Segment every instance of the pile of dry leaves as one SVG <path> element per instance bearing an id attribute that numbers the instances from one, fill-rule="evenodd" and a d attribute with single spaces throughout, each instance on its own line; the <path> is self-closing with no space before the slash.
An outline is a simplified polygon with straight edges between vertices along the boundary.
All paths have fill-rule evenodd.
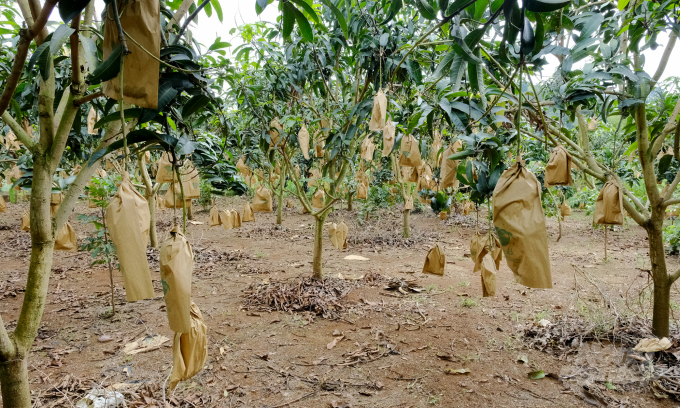
<path id="1" fill-rule="evenodd" d="M 367 283 L 376 283 L 381 280 L 381 276 L 377 274 L 369 274 L 359 280 L 351 281 L 332 277 L 328 277 L 322 280 L 318 280 L 307 277 L 299 277 L 283 281 L 272 281 L 268 279 L 260 283 L 253 284 L 244 290 L 246 297 L 244 308 L 248 310 L 298 312 L 310 311 L 327 319 L 340 319 L 340 314 L 345 308 L 340 301 L 357 287 Z"/>

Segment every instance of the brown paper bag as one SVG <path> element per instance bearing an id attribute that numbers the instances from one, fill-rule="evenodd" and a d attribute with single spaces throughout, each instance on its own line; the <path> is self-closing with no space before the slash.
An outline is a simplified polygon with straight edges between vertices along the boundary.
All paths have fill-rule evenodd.
<path id="1" fill-rule="evenodd" d="M 10 130 L 6 136 L 5 137 L 5 146 L 7 150 L 11 151 L 15 151 L 20 149 L 21 147 L 20 143 L 17 138 L 15 134 Z"/>
<path id="2" fill-rule="evenodd" d="M 414 201 L 413 197 L 409 197 L 411 196 L 407 197 L 404 197 L 404 209 L 407 210 L 412 210 L 414 205 Z"/>
<path id="3" fill-rule="evenodd" d="M 58 250 L 73 251 L 77 250 L 77 243 L 76 234 L 70 223 L 66 222 L 57 234 L 54 246 L 54 250 Z"/>
<path id="4" fill-rule="evenodd" d="M 123 172 L 121 183 L 118 190 L 107 207 L 106 218 L 110 235 L 116 249 L 125 286 L 126 297 L 129 302 L 154 298 L 154 293 L 146 253 L 150 224 L 150 216 L 148 204 L 142 195 L 136 191 L 131 182 L 127 172 Z"/>
<path id="5" fill-rule="evenodd" d="M 20 227 L 21 231 L 30 231 L 30 216 L 29 212 L 26 212 L 22 217 Z"/>
<path id="6" fill-rule="evenodd" d="M 172 392 L 180 381 L 188 380 L 200 372 L 204 366 L 208 358 L 207 335 L 207 327 L 204 322 L 199 308 L 191 301 L 191 329 L 189 333 L 175 333 L 173 344 L 173 367 L 168 391 Z"/>
<path id="7" fill-rule="evenodd" d="M 283 127 L 276 116 L 270 123 L 270 128 L 269 132 L 271 141 L 270 144 L 270 148 L 278 147 L 282 147 L 285 143 L 281 137 L 281 132 L 283 131 Z"/>
<path id="8" fill-rule="evenodd" d="M 0 213 L 3 213 L 7 211 L 7 205 L 2 195 L 0 195 Z"/>
<path id="9" fill-rule="evenodd" d="M 319 189 L 314 194 L 312 198 L 312 207 L 317 208 L 323 208 L 325 204 L 325 193 L 324 191 Z"/>
<path id="10" fill-rule="evenodd" d="M 163 199 L 165 208 L 183 208 L 182 197 L 181 193 L 181 188 L 179 183 L 175 182 L 175 183 L 170 185 L 170 186 L 166 192 Z"/>
<path id="11" fill-rule="evenodd" d="M 490 254 L 483 257 L 481 264 L 481 280 L 483 293 L 483 297 L 491 297 L 495 296 L 496 290 L 496 276 L 498 270 L 496 265 Z"/>
<path id="12" fill-rule="evenodd" d="M 496 265 L 496 269 L 499 269 L 502 258 L 502 251 L 499 239 L 494 234 L 493 238 L 494 242 L 490 253 L 490 245 L 488 241 L 489 237 L 488 233 L 482 234 L 476 232 L 471 238 L 470 249 L 471 253 L 471 257 L 474 263 L 473 273 L 481 270 L 482 259 L 488 254 L 491 253 L 492 258 Z"/>
<path id="13" fill-rule="evenodd" d="M 225 230 L 229 230 L 234 228 L 234 223 L 233 225 L 234 218 L 233 218 L 231 210 L 223 210 L 221 214 L 222 225 L 224 229 Z"/>
<path id="14" fill-rule="evenodd" d="M 320 158 L 324 157 L 325 152 L 321 143 L 319 143 L 315 145 L 315 157 Z"/>
<path id="15" fill-rule="evenodd" d="M 367 185 L 362 182 L 358 184 L 356 196 L 355 198 L 358 199 L 367 199 L 368 193 L 368 189 Z"/>
<path id="16" fill-rule="evenodd" d="M 441 160 L 440 180 L 439 187 L 443 189 L 452 187 L 456 187 L 457 180 L 456 175 L 459 162 L 455 160 L 450 160 L 447 158 L 456 153 L 462 146 L 462 142 L 459 140 L 454 143 L 449 145 L 442 155 Z"/>
<path id="17" fill-rule="evenodd" d="M 383 131 L 383 142 L 382 157 L 387 157 L 391 152 L 393 148 L 395 141 L 395 128 L 391 120 L 388 120 L 385 127 Z"/>
<path id="18" fill-rule="evenodd" d="M 242 222 L 253 222 L 255 221 L 254 214 L 253 210 L 250 204 L 251 203 L 246 202 L 244 205 L 244 209 L 243 213 Z"/>
<path id="19" fill-rule="evenodd" d="M 191 293 L 192 275 L 194 264 L 191 246 L 176 226 L 171 232 L 169 238 L 162 243 L 160 251 L 160 270 L 161 280 L 170 329 L 179 333 L 189 333 L 192 327 L 191 316 Z"/>
<path id="20" fill-rule="evenodd" d="M 160 43 L 161 39 L 160 8 L 158 0 L 130 1 L 123 6 L 124 1 L 118 1 L 118 9 L 121 13 L 120 20 L 122 28 L 136 41 L 127 40 L 127 45 L 131 53 L 124 58 L 124 102 L 151 109 L 157 109 L 158 103 Z M 106 8 L 106 14 L 104 28 L 103 57 L 105 61 L 118 44 L 118 31 L 115 21 L 110 17 L 114 7 L 109 3 Z M 114 79 L 104 82 L 102 86 L 105 95 L 117 101 L 120 99 L 119 79 L 117 75 Z M 146 51 L 139 47 L 135 42 L 140 44 Z M 147 51 L 153 55 L 148 55 Z"/>
<path id="21" fill-rule="evenodd" d="M 439 150 L 443 147 L 439 131 L 434 130 L 433 142 L 430 148 L 429 156 L 431 163 L 438 164 L 439 162 Z"/>
<path id="22" fill-rule="evenodd" d="M 322 178 L 322 176 L 321 172 L 317 169 L 312 169 L 308 172 L 310 173 L 308 179 L 309 179 L 308 183 L 308 187 L 313 187 L 317 186 L 317 184 L 318 180 Z"/>
<path id="23" fill-rule="evenodd" d="M 271 195 L 269 191 L 266 187 L 262 186 L 256 190 L 253 202 L 253 210 L 260 212 L 270 212 L 273 210 L 272 203 Z"/>
<path id="24" fill-rule="evenodd" d="M 298 137 L 299 145 L 306 160 L 310 160 L 309 153 L 309 145 L 310 135 L 306 125 L 303 125 L 298 133 Z"/>
<path id="25" fill-rule="evenodd" d="M 448 213 L 445 211 L 440 211 L 439 216 L 440 219 L 444 221 L 446 221 L 448 218 Z"/>
<path id="26" fill-rule="evenodd" d="M 446 263 L 445 259 L 445 255 L 439 246 L 440 245 L 436 245 L 428 251 L 422 273 L 427 273 L 439 275 L 444 275 L 444 271 Z"/>
<path id="27" fill-rule="evenodd" d="M 242 225 L 242 221 L 241 216 L 237 210 L 232 210 L 231 214 L 232 216 L 232 222 L 233 228 L 240 228 Z"/>
<path id="28" fill-rule="evenodd" d="M 90 110 L 87 117 L 87 126 L 88 134 L 97 134 L 97 132 L 94 126 L 96 123 L 98 119 L 98 115 L 94 108 L 94 107 L 91 106 Z"/>
<path id="29" fill-rule="evenodd" d="M 331 242 L 335 248 L 341 250 L 347 247 L 347 239 L 348 229 L 347 225 L 343 222 L 339 224 L 333 223 L 329 230 L 330 238 Z"/>
<path id="30" fill-rule="evenodd" d="M 362 143 L 361 147 L 361 151 L 360 155 L 362 159 L 369 161 L 372 161 L 375 148 L 375 147 L 372 140 L 372 138 L 371 138 L 366 137 Z"/>
<path id="31" fill-rule="evenodd" d="M 418 142 L 411 134 L 402 138 L 401 143 L 400 149 L 401 153 L 398 164 L 402 166 L 407 166 L 416 168 L 421 166 L 422 160 Z"/>
<path id="32" fill-rule="evenodd" d="M 386 125 L 386 120 L 387 114 L 386 110 L 387 106 L 387 100 L 381 88 L 374 97 L 373 104 L 373 108 L 371 118 L 369 124 L 369 131 L 378 131 L 383 129 Z"/>
<path id="33" fill-rule="evenodd" d="M 211 227 L 221 225 L 221 221 L 220 214 L 219 210 L 215 207 L 210 208 L 210 214 L 209 227 Z"/>
<path id="34" fill-rule="evenodd" d="M 196 167 L 192 166 L 191 170 L 187 173 L 182 176 L 182 181 L 184 189 L 185 199 L 200 199 L 200 180 L 198 172 Z"/>
<path id="35" fill-rule="evenodd" d="M 541 200 L 541 185 L 533 174 L 521 164 L 516 163 L 503 172 L 493 192 L 493 217 L 496 231 L 506 257 L 507 264 L 514 273 L 516 282 L 532 288 L 552 288 L 547 237 L 545 222 Z"/>
<path id="36" fill-rule="evenodd" d="M 564 217 L 572 215 L 571 214 L 571 208 L 568 203 L 566 199 L 565 198 L 559 208 L 561 217 L 564 219 Z"/>
<path id="37" fill-rule="evenodd" d="M 563 146 L 557 146 L 552 150 L 549 161 L 546 166 L 544 184 L 546 188 L 559 185 L 562 186 L 571 186 L 573 183 L 571 171 L 572 160 L 570 155 Z"/>
<path id="38" fill-rule="evenodd" d="M 242 156 L 238 161 L 236 165 L 236 167 L 243 176 L 246 177 L 252 175 L 252 170 L 245 164 L 245 160 Z"/>
<path id="39" fill-rule="evenodd" d="M 623 225 L 623 203 L 622 192 L 618 184 L 613 180 L 609 180 L 603 187 L 596 201 L 594 215 L 594 222 L 598 224 L 611 225 Z"/>
<path id="40" fill-rule="evenodd" d="M 177 182 L 176 175 L 174 179 L 173 177 L 174 171 L 171 163 L 169 153 L 166 152 L 162 154 L 160 159 L 158 163 L 158 170 L 155 177 L 156 183 L 172 183 L 173 181 Z"/>

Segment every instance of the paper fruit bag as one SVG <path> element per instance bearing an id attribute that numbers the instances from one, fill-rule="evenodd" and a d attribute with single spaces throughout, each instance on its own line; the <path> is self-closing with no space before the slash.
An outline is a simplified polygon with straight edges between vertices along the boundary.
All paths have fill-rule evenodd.
<path id="1" fill-rule="evenodd" d="M 462 141 L 457 141 L 454 143 L 449 145 L 442 155 L 441 160 L 440 181 L 439 186 L 441 189 L 455 187 L 457 180 L 456 176 L 458 164 L 458 161 L 454 160 L 450 160 L 447 158 L 456 153 L 462 146 Z"/>
<path id="2" fill-rule="evenodd" d="M 371 118 L 369 124 L 369 131 L 378 131 L 383 129 L 386 125 L 386 119 L 387 115 L 386 111 L 387 105 L 387 100 L 382 90 L 379 90 L 375 96 L 373 102 L 373 108 Z"/>
<path id="3" fill-rule="evenodd" d="M 483 293 L 483 297 L 491 297 L 495 296 L 496 288 L 496 278 L 498 270 L 490 253 L 483 257 L 481 264 L 481 280 Z"/>
<path id="4" fill-rule="evenodd" d="M 251 203 L 246 202 L 244 205 L 244 209 L 243 213 L 242 222 L 253 222 L 255 221 L 254 214 L 253 210 L 250 204 Z"/>
<path id="5" fill-rule="evenodd" d="M 76 234 L 70 223 L 66 222 L 63 226 L 59 231 L 56 237 L 54 248 L 56 250 L 74 251 L 77 250 L 77 243 Z"/>
<path id="6" fill-rule="evenodd" d="M 408 196 L 410 197 L 404 197 L 404 210 L 412 210 L 414 205 L 414 200 L 412 196 Z"/>
<path id="7" fill-rule="evenodd" d="M 147 202 L 144 198 L 133 186 L 127 172 L 123 172 L 120 186 L 107 208 L 106 219 L 112 241 L 116 249 L 125 286 L 127 300 L 130 302 L 145 299 L 152 299 L 154 295 L 146 253 L 150 224 L 150 215 Z"/>
<path id="8" fill-rule="evenodd" d="M 603 187 L 597 199 L 594 214 L 594 222 L 598 224 L 611 225 L 623 225 L 623 203 L 622 192 L 618 184 L 614 181 L 610 179 Z"/>
<path id="9" fill-rule="evenodd" d="M 420 167 L 422 163 L 422 160 L 418 142 L 411 134 L 402 138 L 401 143 L 401 153 L 398 164 L 401 166 L 415 167 L 416 168 Z"/>
<path id="10" fill-rule="evenodd" d="M 207 337 L 207 327 L 204 322 L 199 308 L 192 301 L 191 306 L 191 330 L 187 333 L 175 333 L 173 344 L 173 368 L 170 379 L 169 390 L 172 392 L 180 381 L 188 380 L 201 371 L 205 364 L 208 356 Z"/>
<path id="11" fill-rule="evenodd" d="M 323 208 L 325 204 L 325 193 L 324 191 L 319 189 L 314 194 L 312 198 L 312 206 L 315 208 Z"/>
<path id="12" fill-rule="evenodd" d="M 173 183 L 173 180 L 176 182 L 177 181 L 176 177 L 173 179 L 173 168 L 169 158 L 169 153 L 166 152 L 162 154 L 160 159 L 158 163 L 158 169 L 155 178 L 156 183 Z"/>
<path id="13" fill-rule="evenodd" d="M 253 202 L 253 210 L 260 212 L 270 212 L 273 210 L 272 203 L 271 195 L 268 189 L 263 186 L 259 186 L 256 191 Z"/>
<path id="14" fill-rule="evenodd" d="M 552 151 L 547 165 L 546 163 L 544 184 L 546 188 L 552 186 L 569 186 L 573 184 L 571 171 L 572 159 L 570 155 L 563 146 L 557 146 Z"/>
<path id="15" fill-rule="evenodd" d="M 187 174 L 183 174 L 182 181 L 184 189 L 185 199 L 200 199 L 200 179 L 199 174 L 196 167 L 192 166 L 191 170 Z"/>
<path id="16" fill-rule="evenodd" d="M 383 130 L 383 142 L 382 157 L 387 157 L 391 152 L 394 146 L 395 140 L 395 128 L 391 120 L 388 120 L 384 129 Z"/>
<path id="17" fill-rule="evenodd" d="M 176 226 L 170 233 L 170 237 L 162 243 L 160 251 L 160 274 L 170 329 L 179 333 L 189 333 L 192 327 L 190 314 L 191 308 L 191 293 L 192 275 L 194 264 L 192 251 L 189 243 Z"/>
<path id="18" fill-rule="evenodd" d="M 363 182 L 358 184 L 357 189 L 356 198 L 359 199 L 367 199 L 368 193 L 368 189 L 366 185 Z"/>
<path id="19" fill-rule="evenodd" d="M 234 226 L 233 221 L 234 221 L 231 210 L 223 210 L 221 214 L 222 225 L 225 230 L 229 230 L 234 228 Z"/>
<path id="20" fill-rule="evenodd" d="M 220 213 L 218 209 L 217 208 L 213 206 L 210 210 L 210 214 L 209 227 L 211 227 L 221 225 Z"/>
<path id="21" fill-rule="evenodd" d="M 233 228 L 240 228 L 242 225 L 242 221 L 241 216 L 237 210 L 232 210 L 231 214 L 232 216 L 232 222 Z"/>
<path id="22" fill-rule="evenodd" d="M 551 268 L 548 250 L 548 243 L 545 222 L 541 200 L 541 185 L 534 175 L 520 163 L 516 163 L 502 173 L 493 193 L 493 215 L 495 228 L 506 258 L 507 264 L 513 272 L 517 282 L 525 286 L 533 288 L 552 288 Z"/>
<path id="23" fill-rule="evenodd" d="M 331 242 L 335 248 L 341 250 L 347 247 L 347 237 L 348 229 L 347 225 L 343 222 L 339 224 L 333 223 L 329 229 L 329 233 Z"/>
<path id="24" fill-rule="evenodd" d="M 360 155 L 362 159 L 369 161 L 372 161 L 375 148 L 375 146 L 371 138 L 367 137 L 362 143 L 361 147 L 361 151 Z"/>
<path id="25" fill-rule="evenodd" d="M 30 231 L 30 216 L 29 212 L 25 212 L 21 219 L 21 222 L 20 227 L 21 231 Z"/>
<path id="26" fill-rule="evenodd" d="M 299 145 L 304 156 L 306 160 L 310 160 L 309 153 L 309 145 L 310 135 L 306 125 L 303 125 L 300 130 L 298 134 L 298 139 Z"/>
<path id="27" fill-rule="evenodd" d="M 444 271 L 446 263 L 445 259 L 445 255 L 439 246 L 440 245 L 436 245 L 428 251 L 422 273 L 426 273 L 438 275 L 444 275 Z"/>

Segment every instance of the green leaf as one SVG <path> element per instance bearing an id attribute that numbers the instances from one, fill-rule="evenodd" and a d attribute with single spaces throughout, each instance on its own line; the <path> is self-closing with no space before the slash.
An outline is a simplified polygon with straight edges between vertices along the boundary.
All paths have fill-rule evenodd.
<path id="1" fill-rule="evenodd" d="M 203 10 L 208 17 L 211 17 L 212 15 L 212 8 L 210 3 L 207 3 Z"/>
<path id="2" fill-rule="evenodd" d="M 165 82 L 159 86 L 158 97 L 158 102 L 157 109 L 159 112 L 164 110 L 167 105 L 174 99 L 178 92 L 175 88 L 173 88 L 171 82 Z"/>
<path id="3" fill-rule="evenodd" d="M 540 13 L 535 13 L 536 23 L 535 42 L 531 55 L 537 55 L 543 48 L 544 39 L 545 35 L 545 29 L 542 18 Z"/>
<path id="4" fill-rule="evenodd" d="M 629 1 L 630 0 L 619 0 L 617 6 L 619 10 L 624 10 L 627 5 L 628 5 Z"/>
<path id="5" fill-rule="evenodd" d="M 583 25 L 579 38 L 583 40 L 588 38 L 597 30 L 604 20 L 604 14 L 595 14 L 588 18 Z"/>
<path id="6" fill-rule="evenodd" d="M 380 38 L 379 43 L 381 47 L 385 47 L 387 44 L 389 40 L 389 33 L 383 33 Z"/>
<path id="7" fill-rule="evenodd" d="M 535 371 L 528 373 L 528 377 L 533 380 L 536 380 L 541 379 L 545 377 L 545 373 L 541 370 L 537 370 L 539 371 Z"/>
<path id="8" fill-rule="evenodd" d="M 480 21 L 484 14 L 488 6 L 489 0 L 476 0 L 475 4 L 474 5 L 475 9 L 474 18 L 475 20 Z"/>
<path id="9" fill-rule="evenodd" d="M 98 65 L 98 59 L 97 48 L 94 42 L 90 37 L 86 37 L 79 33 L 79 38 L 83 48 L 84 53 L 84 57 L 87 63 L 90 72 L 94 71 Z"/>
<path id="10" fill-rule="evenodd" d="M 312 42 L 314 38 L 312 28 L 304 14 L 297 9 L 293 6 L 286 2 L 285 5 L 290 7 L 291 11 L 294 16 L 300 30 L 303 38 L 308 42 Z"/>
<path id="11" fill-rule="evenodd" d="M 672 154 L 666 154 L 659 160 L 658 169 L 659 174 L 662 174 L 667 172 L 670 167 L 671 163 L 673 159 L 674 158 Z"/>
<path id="12" fill-rule="evenodd" d="M 50 49 L 52 56 L 58 53 L 63 45 L 75 31 L 66 24 L 62 24 L 55 30 L 50 41 Z"/>
<path id="13" fill-rule="evenodd" d="M 522 31 L 521 40 L 521 49 L 524 55 L 529 55 L 533 51 L 535 44 L 535 35 L 532 27 L 528 18 L 524 17 L 524 27 Z"/>
<path id="14" fill-rule="evenodd" d="M 481 59 L 479 59 L 467 45 L 464 41 L 459 38 L 456 38 L 456 43 L 454 43 L 452 47 L 455 52 L 459 55 L 463 57 L 467 62 L 474 63 L 482 63 Z"/>
<path id="15" fill-rule="evenodd" d="M 319 24 L 321 22 L 320 21 L 316 12 L 306 1 L 302 0 L 290 0 L 292 1 L 305 11 L 312 19 L 315 23 Z"/>
<path id="16" fill-rule="evenodd" d="M 283 23 L 282 34 L 284 38 L 289 38 L 292 31 L 294 27 L 295 17 L 292 11 L 294 7 L 288 3 L 284 3 L 283 6 L 283 17 L 282 15 Z"/>
<path id="17" fill-rule="evenodd" d="M 401 9 L 403 6 L 403 1 L 401 0 L 392 0 L 386 18 L 379 25 L 383 25 L 387 23 L 392 20 Z"/>
<path id="18" fill-rule="evenodd" d="M 214 9 L 218 19 L 221 24 L 223 21 L 223 14 L 219 0 L 210 0 L 210 3 Z"/>
<path id="19" fill-rule="evenodd" d="M 438 0 L 438 6 L 443 16 L 445 14 L 448 7 L 449 1 L 450 0 Z"/>
<path id="20" fill-rule="evenodd" d="M 323 4 L 327 6 L 331 11 L 338 22 L 345 36 L 345 37 L 349 37 L 347 23 L 345 17 L 339 9 L 333 4 L 331 0 L 321 0 Z"/>
<path id="21" fill-rule="evenodd" d="M 120 62 L 122 51 L 122 45 L 118 44 L 111 53 L 107 59 L 94 70 L 88 78 L 88 80 L 91 85 L 95 85 L 114 78 L 117 76 L 120 69 Z"/>
<path id="22" fill-rule="evenodd" d="M 36 49 L 33 53 L 30 59 L 27 67 L 27 71 L 31 71 L 37 62 L 41 54 L 50 46 L 50 43 L 51 42 L 47 41 L 42 44 L 36 48 Z"/>
<path id="23" fill-rule="evenodd" d="M 466 149 L 453 154 L 453 155 L 447 157 L 448 160 L 460 160 L 474 155 L 475 154 L 474 150 Z"/>
<path id="24" fill-rule="evenodd" d="M 111 122 L 120 120 L 120 111 L 115 111 L 98 120 L 94 126 L 95 129 L 102 128 L 106 124 Z M 135 118 L 139 118 L 142 112 L 142 108 L 130 108 L 124 110 L 124 116 L 126 120 Z"/>
<path id="25" fill-rule="evenodd" d="M 428 20 L 432 20 L 436 18 L 436 13 L 435 11 L 426 0 L 414 0 L 415 3 L 420 13 L 424 18 Z"/>
<path id="26" fill-rule="evenodd" d="M 257 0 L 255 5 L 256 7 L 256 11 L 257 15 L 261 14 L 267 6 L 269 3 L 269 1 L 267 0 Z"/>
<path id="27" fill-rule="evenodd" d="M 206 106 L 210 102 L 210 98 L 208 96 L 200 94 L 193 97 L 183 106 L 182 111 L 182 118 L 186 120 L 194 113 Z"/>
<path id="28" fill-rule="evenodd" d="M 59 13 L 61 18 L 64 23 L 68 23 L 75 18 L 78 14 L 82 12 L 88 4 L 89 4 L 90 0 L 69 0 L 67 1 L 60 1 L 58 4 Z"/>
<path id="29" fill-rule="evenodd" d="M 440 62 L 432 75 L 432 77 L 437 79 L 443 75 L 450 70 L 451 65 L 454 58 L 457 54 L 454 49 L 445 55 Z"/>
<path id="30" fill-rule="evenodd" d="M 452 61 L 450 69 L 450 80 L 451 92 L 458 92 L 460 88 L 463 76 L 466 69 L 467 61 L 464 60 L 462 56 L 456 54 Z"/>
<path id="31" fill-rule="evenodd" d="M 46 48 L 40 55 L 38 59 L 38 66 L 42 77 L 46 82 L 50 78 L 52 69 L 51 65 L 52 59 L 52 55 L 49 48 Z"/>
<path id="32" fill-rule="evenodd" d="M 527 0 L 525 4 L 526 6 L 526 10 L 534 12 L 550 12 L 558 10 L 567 6 L 571 3 L 571 0 Z"/>
<path id="33" fill-rule="evenodd" d="M 224 42 L 216 40 L 209 48 L 209 50 L 216 50 L 218 49 L 231 47 L 231 44 L 227 42 Z"/>
<path id="34" fill-rule="evenodd" d="M 459 11 L 471 1 L 467 0 L 456 0 L 451 4 L 449 5 L 447 10 L 446 12 L 446 16 L 449 16 Z"/>

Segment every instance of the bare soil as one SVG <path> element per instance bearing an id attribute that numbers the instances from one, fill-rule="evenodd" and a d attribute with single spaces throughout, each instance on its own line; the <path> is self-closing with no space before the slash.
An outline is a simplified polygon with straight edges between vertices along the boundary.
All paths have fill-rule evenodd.
<path id="1" fill-rule="evenodd" d="M 637 377 L 624 380 L 599 373 L 584 387 L 568 374 L 603 356 L 616 356 L 620 348 L 604 342 L 582 342 L 566 353 L 528 347 L 522 333 L 543 319 L 553 322 L 568 314 L 598 324 L 598 310 L 609 310 L 599 291 L 606 290 L 620 313 L 650 319 L 649 297 L 641 290 L 648 285 L 648 249 L 644 231 L 629 220 L 609 233 L 608 260 L 604 260 L 604 230 L 593 230 L 589 216 L 577 211 L 563 222 L 562 239 L 557 243 L 557 221 L 547 220 L 554 290 L 532 290 L 515 283 L 504 261 L 499 273 L 497 295 L 482 299 L 481 281 L 469 257 L 469 241 L 476 224 L 475 213 L 443 221 L 430 212 L 412 215 L 413 239 L 400 239 L 402 213 L 397 207 L 359 225 L 355 213 L 337 209 L 326 221 L 349 224 L 349 249 L 338 251 L 324 238 L 324 272 L 332 285 L 350 289 L 326 318 L 312 310 L 267 311 L 261 307 L 246 307 L 246 297 L 261 284 L 296 281 L 311 274 L 313 219 L 296 208 L 285 208 L 283 226 L 275 226 L 276 213 L 256 213 L 256 222 L 231 230 L 208 226 L 209 213 L 195 208 L 195 220 L 204 224 L 187 224 L 187 235 L 195 251 L 196 263 L 193 278 L 193 301 L 199 306 L 208 327 L 209 359 L 203 371 L 166 397 L 169 406 L 244 407 L 468 407 L 509 406 L 526 407 L 584 406 L 612 404 L 622 406 L 676 406 L 672 399 L 659 398 Z M 150 335 L 174 336 L 168 326 L 160 282 L 157 250 L 148 251 L 157 298 L 127 304 L 120 271 L 114 274 L 117 315 L 104 318 L 109 307 L 109 270 L 90 266 L 90 253 L 56 251 L 42 327 L 28 360 L 35 406 L 72 407 L 91 387 L 114 387 L 126 396 L 128 406 L 163 406 L 162 386 L 172 368 L 171 341 L 153 351 L 127 356 L 120 349 L 128 342 Z M 12 205 L 0 217 L 0 311 L 10 330 L 16 323 L 22 302 L 30 252 L 30 235 L 18 229 L 28 203 Z M 444 277 L 421 274 L 426 253 L 436 242 L 444 249 L 447 261 Z M 173 209 L 159 209 L 159 237 L 165 238 L 173 224 Z M 394 277 L 422 287 L 420 293 L 385 289 Z M 242 209 L 242 198 L 225 198 L 218 203 L 219 209 Z M 81 241 L 90 231 L 73 214 L 69 218 Z M 584 280 L 572 264 L 596 278 L 601 290 Z M 612 359 L 597 366 L 630 370 Z M 533 381 L 528 373 L 541 370 L 548 376 Z M 369 261 L 345 261 L 345 255 L 361 255 Z M 680 266 L 678 258 L 669 256 L 669 270 Z M 480 229 L 486 225 L 486 214 L 480 213 Z M 673 289 L 674 302 L 680 303 L 680 293 Z M 83 202 L 76 211 L 91 212 Z M 100 337 L 108 336 L 113 340 L 100 343 Z M 465 368 L 469 373 L 455 374 Z"/>

